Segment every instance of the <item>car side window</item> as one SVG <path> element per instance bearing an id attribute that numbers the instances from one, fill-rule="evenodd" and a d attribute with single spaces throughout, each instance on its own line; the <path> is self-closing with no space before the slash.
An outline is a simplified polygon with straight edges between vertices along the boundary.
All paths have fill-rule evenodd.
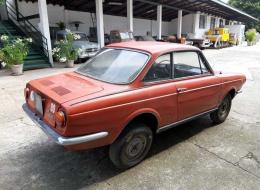
<path id="1" fill-rule="evenodd" d="M 197 52 L 177 52 L 173 54 L 174 69 L 173 74 L 174 72 L 174 78 L 180 78 L 194 76 L 203 74 L 204 72 L 206 73 L 208 72 L 207 69 L 201 59 Z M 202 66 L 203 64 L 203 68 Z"/>
<path id="2" fill-rule="evenodd" d="M 171 60 L 171 54 L 166 54 L 157 58 L 157 59 L 148 72 L 144 79 L 145 82 L 150 82 L 155 81 L 166 80 L 171 78 L 172 67 Z"/>
<path id="3" fill-rule="evenodd" d="M 198 55 L 199 57 L 200 64 L 201 66 L 202 74 L 206 74 L 211 72 L 209 70 L 206 66 L 205 59 L 200 56 L 202 55 Z"/>

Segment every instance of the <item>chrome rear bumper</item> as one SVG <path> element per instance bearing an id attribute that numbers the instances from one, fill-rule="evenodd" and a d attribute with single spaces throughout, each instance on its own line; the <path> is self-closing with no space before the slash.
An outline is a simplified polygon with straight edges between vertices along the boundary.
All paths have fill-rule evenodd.
<path id="1" fill-rule="evenodd" d="M 97 140 L 105 137 L 108 136 L 108 132 L 101 132 L 93 134 L 83 136 L 75 137 L 64 137 L 60 135 L 56 132 L 49 126 L 46 124 L 30 110 L 26 104 L 25 103 L 22 107 L 25 112 L 36 125 L 48 136 L 55 142 L 60 145 L 66 146 L 68 145 L 72 145 L 89 142 Z"/>

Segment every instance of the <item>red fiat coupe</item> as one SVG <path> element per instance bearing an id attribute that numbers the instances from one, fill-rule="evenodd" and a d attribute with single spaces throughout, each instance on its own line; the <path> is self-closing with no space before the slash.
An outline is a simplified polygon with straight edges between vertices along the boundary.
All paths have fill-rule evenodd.
<path id="1" fill-rule="evenodd" d="M 246 80 L 245 76 L 240 74 L 223 74 L 214 72 L 201 51 L 194 47 L 184 45 L 160 42 L 123 42 L 105 47 L 94 57 L 80 67 L 76 71 L 30 81 L 25 87 L 25 97 L 26 103 L 22 107 L 28 115 L 46 134 L 58 144 L 62 145 L 71 150 L 82 150 L 109 145 L 109 156 L 112 162 L 119 168 L 125 169 L 140 163 L 147 155 L 156 134 L 198 117 L 209 114 L 214 123 L 221 123 L 225 121 L 230 111 L 232 100 L 241 89 Z"/>

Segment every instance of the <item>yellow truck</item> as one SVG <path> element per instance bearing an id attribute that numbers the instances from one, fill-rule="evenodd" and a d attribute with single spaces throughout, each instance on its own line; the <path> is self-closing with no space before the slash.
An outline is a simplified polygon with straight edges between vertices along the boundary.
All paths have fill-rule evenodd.
<path id="1" fill-rule="evenodd" d="M 213 28 L 215 29 L 210 29 L 208 32 L 207 38 L 214 44 L 214 47 L 218 48 L 223 47 L 229 45 L 230 36 L 229 31 L 229 29 L 227 28 Z"/>

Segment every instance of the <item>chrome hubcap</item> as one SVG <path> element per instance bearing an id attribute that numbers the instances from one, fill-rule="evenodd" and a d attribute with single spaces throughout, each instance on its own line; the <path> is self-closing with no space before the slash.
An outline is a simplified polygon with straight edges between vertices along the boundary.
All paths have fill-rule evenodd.
<path id="1" fill-rule="evenodd" d="M 219 109 L 219 115 L 220 117 L 224 117 L 228 114 L 230 105 L 229 101 L 228 101 L 226 98 L 220 106 Z"/>
<path id="2" fill-rule="evenodd" d="M 145 149 L 146 145 L 147 141 L 146 143 L 146 138 L 143 136 L 136 136 L 138 137 L 134 137 L 129 143 L 126 149 L 126 152 L 129 158 L 133 158 L 138 157 L 142 154 Z"/>

